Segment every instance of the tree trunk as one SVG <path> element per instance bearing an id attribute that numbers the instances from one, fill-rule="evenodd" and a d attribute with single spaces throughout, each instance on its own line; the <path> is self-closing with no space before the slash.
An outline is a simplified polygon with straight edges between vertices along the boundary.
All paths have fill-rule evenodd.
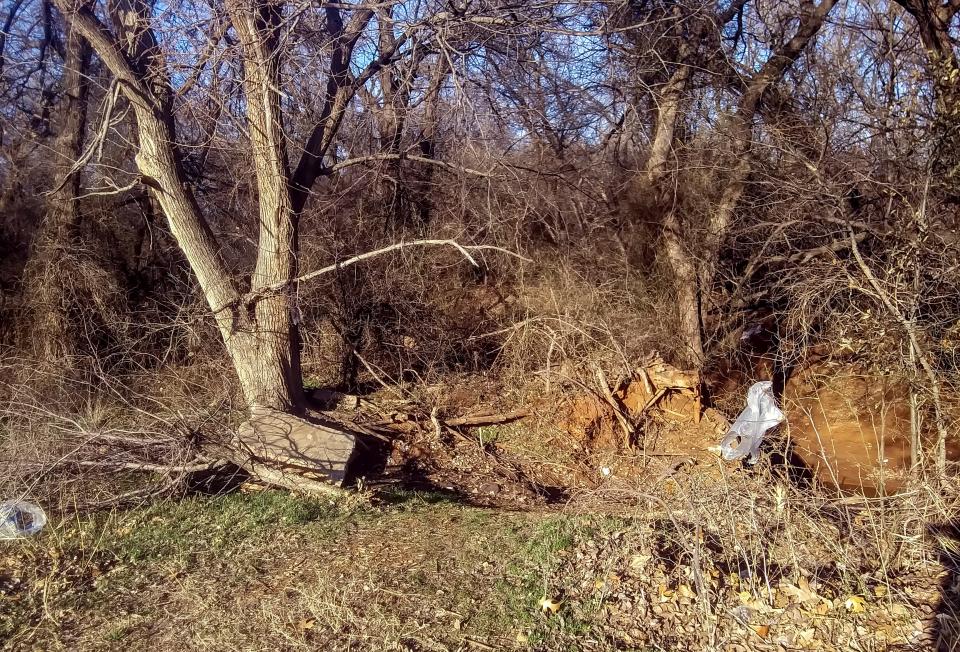
<path id="1" fill-rule="evenodd" d="M 709 293 L 714 282 L 719 261 L 720 249 L 727 236 L 752 168 L 750 157 L 753 146 L 753 121 L 768 90 L 779 81 L 819 31 L 837 0 L 823 0 L 815 7 L 812 1 L 804 2 L 799 24 L 793 37 L 774 51 L 758 72 L 746 82 L 737 110 L 729 117 L 727 133 L 732 144 L 729 160 L 734 161 L 733 169 L 725 184 L 719 201 L 709 220 L 702 242 L 702 259 L 699 277 L 701 291 Z M 702 297 L 699 310 L 703 308 Z"/>
<path id="2" fill-rule="evenodd" d="M 378 74 L 382 99 L 377 118 L 379 135 L 378 139 L 380 151 L 395 157 L 385 163 L 385 185 L 383 195 L 386 231 L 390 232 L 396 229 L 402 229 L 411 225 L 408 196 L 408 189 L 405 182 L 403 164 L 400 159 L 403 130 L 408 116 L 411 79 L 399 79 L 393 68 L 385 67 Z M 383 9 L 379 16 L 379 46 L 381 51 L 392 51 L 396 46 L 392 21 L 393 6 Z M 410 75 L 415 74 L 415 64 L 411 63 Z"/>
<path id="3" fill-rule="evenodd" d="M 42 361 L 64 366 L 74 352 L 69 297 L 64 294 L 64 273 L 69 273 L 65 260 L 75 236 L 79 219 L 78 198 L 80 185 L 80 174 L 74 172 L 74 166 L 81 156 L 86 132 L 86 118 L 89 86 L 88 73 L 92 53 L 86 40 L 68 28 L 64 54 L 63 95 L 55 124 L 56 133 L 53 144 L 53 179 L 56 186 L 46 199 L 47 210 L 34 242 L 34 250 L 24 275 L 32 325 L 30 335 L 36 356 Z"/>
<path id="4" fill-rule="evenodd" d="M 297 275 L 299 250 L 298 231 L 290 190 L 290 176 L 282 118 L 279 88 L 280 64 L 278 45 L 282 20 L 280 5 L 269 1 L 231 0 L 226 4 L 243 46 L 244 88 L 248 106 L 246 113 L 258 191 L 260 229 L 257 261 L 251 281 L 251 291 L 292 281 Z M 294 289 L 288 287 L 279 294 L 273 294 L 258 300 L 252 313 L 241 318 L 238 330 L 227 342 L 248 404 L 251 408 L 268 408 L 301 413 L 304 403 L 299 348 L 299 329 L 290 293 Z"/>
<path id="5" fill-rule="evenodd" d="M 423 123 L 418 143 L 421 157 L 433 160 L 437 155 L 437 147 L 438 109 L 442 98 L 441 90 L 449 73 L 448 61 L 444 58 L 440 58 L 435 64 L 430 86 L 424 100 L 426 107 L 423 118 Z M 417 219 L 421 226 L 425 228 L 429 225 L 433 208 L 433 182 L 435 171 L 434 166 L 426 165 L 417 185 L 414 201 L 416 205 Z"/>
<path id="6" fill-rule="evenodd" d="M 308 139 L 303 153 L 291 178 L 292 192 L 292 204 L 296 216 L 303 211 L 315 180 L 325 173 L 324 159 L 328 152 L 351 99 L 361 85 L 351 79 L 350 66 L 355 45 L 375 12 L 370 8 L 355 9 L 348 24 L 344 25 L 340 8 L 327 6 L 325 10 L 328 34 L 333 39 L 333 50 L 330 56 L 327 86 L 320 117 Z M 366 69 L 372 74 L 378 65 L 385 65 L 394 52 L 384 53 Z"/>
<path id="7" fill-rule="evenodd" d="M 952 23 L 960 8 L 960 2 L 930 2 L 926 0 L 895 0 L 917 21 L 921 42 L 927 54 L 929 74 L 935 95 L 936 126 L 941 139 L 934 151 L 933 170 L 936 174 L 953 179 L 954 188 L 960 173 L 960 80 L 957 76 L 960 65 L 950 33 Z"/>
<path id="8" fill-rule="evenodd" d="M 700 300 L 700 290 L 697 260 L 694 256 L 684 245 L 685 239 L 681 234 L 681 224 L 676 210 L 670 206 L 664 216 L 664 230 L 663 237 L 665 253 L 674 275 L 676 289 L 680 336 L 684 346 L 684 361 L 698 368 L 704 361 L 704 350 Z"/>
<path id="9" fill-rule="evenodd" d="M 651 147 L 644 168 L 646 185 L 655 196 L 655 206 L 663 218 L 663 244 L 667 260 L 673 273 L 677 296 L 678 323 L 686 362 L 698 367 L 703 361 L 703 342 L 700 311 L 698 271 L 698 262 L 693 253 L 686 245 L 687 239 L 680 216 L 676 208 L 672 190 L 665 182 L 669 171 L 667 167 L 672 156 L 677 122 L 681 103 L 689 84 L 691 68 L 687 60 L 692 53 L 692 46 L 684 43 L 679 54 L 680 62 L 659 95 L 657 116 Z"/>
<path id="10" fill-rule="evenodd" d="M 291 185 L 303 202 L 318 171 L 313 165 L 331 140 L 328 119 L 338 118 L 331 109 L 322 128 L 316 129 L 309 142 L 321 139 L 310 150 L 303 184 L 292 184 L 281 115 L 279 46 L 283 5 L 275 0 L 228 0 L 227 6 L 242 49 L 247 126 L 258 193 L 260 231 L 256 260 L 247 294 L 239 292 L 220 254 L 221 249 L 184 175 L 176 139 L 172 91 L 162 50 L 150 25 L 152 6 L 144 0 L 118 0 L 109 6 L 116 36 L 89 7 L 77 7 L 68 0 L 53 0 L 78 32 L 84 36 L 113 74 L 134 111 L 140 147 L 135 159 L 143 183 L 148 186 L 167 218 L 172 233 L 192 269 L 213 314 L 243 391 L 251 415 L 225 454 L 239 464 L 268 481 L 294 487 L 296 473 L 285 468 L 292 463 L 309 472 L 326 473 L 333 482 L 341 482 L 355 444 L 354 436 L 341 430 L 321 427 L 306 413 L 299 357 L 298 319 L 291 298 L 296 290 L 299 204 L 294 201 Z M 260 473 L 263 461 L 281 466 Z"/>

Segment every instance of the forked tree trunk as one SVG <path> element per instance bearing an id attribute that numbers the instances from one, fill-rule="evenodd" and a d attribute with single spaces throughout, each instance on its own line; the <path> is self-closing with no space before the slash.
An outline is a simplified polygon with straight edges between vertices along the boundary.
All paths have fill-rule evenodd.
<path id="1" fill-rule="evenodd" d="M 735 163 L 702 238 L 698 240 L 696 255 L 690 250 L 691 237 L 685 233 L 678 214 L 665 194 L 668 190 L 663 183 L 674 137 L 679 105 L 689 81 L 690 68 L 686 59 L 692 52 L 688 41 L 681 49 L 680 64 L 661 93 L 653 143 L 646 167 L 649 182 L 658 193 L 658 203 L 664 210 L 664 247 L 677 283 L 679 322 L 681 333 L 693 362 L 702 363 L 705 354 L 702 296 L 714 283 L 720 249 L 726 237 L 752 168 L 750 160 L 753 121 L 766 91 L 777 82 L 818 32 L 837 0 L 823 0 L 816 7 L 811 0 L 804 3 L 799 25 L 793 37 L 776 50 L 756 74 L 747 81 L 737 109 L 728 121 L 731 150 L 730 157 Z M 723 21 L 729 20 L 736 12 L 734 6 L 723 15 Z"/>
<path id="2" fill-rule="evenodd" d="M 258 196 L 260 230 L 255 265 L 250 277 L 249 292 L 241 292 L 220 255 L 221 249 L 184 175 L 176 137 L 173 95 L 163 51 L 151 27 L 153 5 L 146 0 L 116 0 L 108 5 L 113 29 L 104 24 L 90 7 L 73 5 L 72 0 L 53 0 L 114 76 L 132 108 L 140 144 L 135 160 L 142 182 L 149 187 L 169 222 L 170 230 L 191 267 L 212 312 L 244 393 L 251 417 L 237 431 L 236 440 L 221 453 L 268 482 L 315 491 L 316 487 L 304 484 L 300 471 L 323 474 L 335 482 L 341 482 L 356 441 L 350 432 L 321 425 L 306 414 L 300 365 L 298 318 L 291 297 L 296 288 L 299 214 L 314 181 L 323 171 L 322 161 L 344 112 L 351 91 L 348 56 L 372 11 L 357 11 L 349 28 L 341 27 L 338 10 L 331 9 L 338 54 L 331 66 L 331 83 L 322 119 L 312 132 L 296 175 L 290 173 L 281 111 L 280 42 L 284 8 L 281 0 L 227 0 L 226 7 L 241 44 L 247 125 Z"/>
<path id="3" fill-rule="evenodd" d="M 653 193 L 655 206 L 663 220 L 662 240 L 664 253 L 672 271 L 677 295 L 677 313 L 680 338 L 684 346 L 683 356 L 686 362 L 699 368 L 704 358 L 703 324 L 701 314 L 701 257 L 692 235 L 683 223 L 675 201 L 675 176 L 670 169 L 671 161 L 675 161 L 674 150 L 677 124 L 680 117 L 683 100 L 689 88 L 693 71 L 697 64 L 696 55 L 701 43 L 707 40 L 708 31 L 724 25 L 736 17 L 746 4 L 746 0 L 734 0 L 713 21 L 689 15 L 688 10 L 678 4 L 672 8 L 671 15 L 676 30 L 673 36 L 679 43 L 674 70 L 656 97 L 657 112 L 651 145 L 644 167 L 642 178 L 648 192 Z M 688 33 L 685 26 L 694 23 L 693 29 Z"/>
<path id="4" fill-rule="evenodd" d="M 286 294 L 268 293 L 250 306 L 244 303 L 220 255 L 219 246 L 185 178 L 175 146 L 176 141 L 171 98 L 162 53 L 149 26 L 149 6 L 141 0 L 123 0 L 111 6 L 114 25 L 120 37 L 116 40 L 88 7 L 74 7 L 69 0 L 56 0 L 58 7 L 90 44 L 120 83 L 135 115 L 140 146 L 135 161 L 144 183 L 149 186 L 168 221 L 171 232 L 189 262 L 214 316 L 249 406 L 298 411 L 303 404 L 296 326 Z M 261 232 L 257 263 L 251 278 L 251 290 L 292 280 L 296 272 L 296 232 L 286 172 L 278 174 L 285 167 L 279 118 L 279 102 L 275 88 L 265 93 L 263 88 L 274 69 L 264 67 L 260 58 L 254 65 L 245 65 L 248 87 L 250 130 L 261 208 Z M 245 43 L 247 55 L 266 56 L 262 43 Z"/>

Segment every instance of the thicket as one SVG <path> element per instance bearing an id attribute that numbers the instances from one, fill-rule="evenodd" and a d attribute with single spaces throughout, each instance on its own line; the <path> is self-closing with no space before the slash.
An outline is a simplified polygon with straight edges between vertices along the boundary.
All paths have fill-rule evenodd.
<path id="1" fill-rule="evenodd" d="M 43 479 L 114 495 L 96 480 L 149 463 L 175 470 L 141 491 L 178 488 L 198 445 L 228 436 L 252 402 L 296 411 L 302 382 L 360 392 L 383 384 L 421 386 L 475 371 L 518 385 L 547 377 L 581 381 L 597 363 L 616 378 L 652 350 L 704 374 L 705 392 L 722 401 L 719 377 L 755 363 L 744 351 L 744 335 L 764 330 L 770 341 L 763 353 L 782 371 L 803 363 L 812 352 L 902 379 L 911 388 L 919 430 L 916 472 L 937 479 L 945 474 L 945 441 L 955 431 L 958 394 L 960 133 L 957 2 L 765 1 L 443 2 L 284 2 L 277 0 L 170 3 L 16 0 L 3 3 L 0 39 L 0 215 L 2 310 L 0 392 L 6 489 L 19 491 Z M 336 264 L 402 241 L 406 247 L 345 267 Z M 300 282 L 298 277 L 332 264 L 331 272 Z"/>

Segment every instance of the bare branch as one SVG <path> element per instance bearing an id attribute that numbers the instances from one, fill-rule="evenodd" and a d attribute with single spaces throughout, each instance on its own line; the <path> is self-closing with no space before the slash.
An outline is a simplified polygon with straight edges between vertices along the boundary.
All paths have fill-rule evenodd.
<path id="1" fill-rule="evenodd" d="M 422 246 L 427 247 L 432 246 L 453 247 L 473 266 L 480 267 L 470 252 L 489 251 L 494 251 L 514 257 L 527 262 L 533 262 L 531 259 L 506 249 L 491 245 L 462 245 L 453 240 L 431 239 L 423 239 L 414 241 L 397 243 L 375 250 L 360 254 L 290 280 L 259 288 L 235 301 L 215 309 L 216 313 L 231 307 L 240 302 L 249 305 L 267 296 L 281 291 L 290 286 L 305 282 L 326 274 L 338 271 L 364 261 L 406 248 Z"/>
<path id="2" fill-rule="evenodd" d="M 378 161 L 412 161 L 442 168 L 451 171 L 486 178 L 492 177 L 491 173 L 455 165 L 444 161 L 406 153 L 381 153 L 347 159 L 329 168 L 330 172 L 338 171 L 351 166 Z"/>

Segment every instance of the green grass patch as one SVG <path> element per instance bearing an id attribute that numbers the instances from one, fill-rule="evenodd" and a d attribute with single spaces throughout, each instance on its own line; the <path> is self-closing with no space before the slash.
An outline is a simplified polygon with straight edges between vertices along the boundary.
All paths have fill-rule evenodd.
<path id="1" fill-rule="evenodd" d="M 272 531 L 293 526 L 314 525 L 311 529 L 320 532 L 345 517 L 335 503 L 276 491 L 264 491 L 253 494 L 234 494 L 215 497 L 193 497 L 152 506 L 117 520 L 111 529 L 111 547 L 120 558 L 131 562 L 174 558 L 184 560 L 210 553 L 219 554 L 241 547 L 251 540 L 259 541 Z"/>
<path id="2" fill-rule="evenodd" d="M 592 599 L 575 601 L 573 597 L 567 594 L 563 586 L 562 568 L 578 545 L 596 535 L 623 528 L 627 523 L 621 519 L 591 516 L 557 516 L 541 521 L 531 532 L 524 533 L 526 540 L 514 553 L 506 566 L 506 575 L 495 583 L 496 592 L 504 605 L 503 613 L 516 629 L 526 637 L 531 646 L 546 646 L 552 649 L 576 649 L 576 639 L 591 632 L 590 618 L 600 605 Z M 544 611 L 540 606 L 543 599 L 558 601 L 561 606 L 558 612 Z M 504 622 L 495 619 L 484 623 L 484 628 L 493 631 L 503 631 Z"/>
<path id="3" fill-rule="evenodd" d="M 339 535 L 348 520 L 365 518 L 365 511 L 347 510 L 333 502 L 276 491 L 265 491 L 252 494 L 235 494 L 213 497 L 195 496 L 128 510 L 69 517 L 52 523 L 36 538 L 6 544 L 7 561 L 0 573 L 0 639 L 56 621 L 57 615 L 101 608 L 121 594 L 149 589 L 154 578 L 201 569 L 222 559 L 233 558 L 249 563 L 243 555 L 283 536 L 309 536 L 316 540 Z M 119 625 L 106 636 L 110 640 L 121 640 L 127 627 Z"/>

